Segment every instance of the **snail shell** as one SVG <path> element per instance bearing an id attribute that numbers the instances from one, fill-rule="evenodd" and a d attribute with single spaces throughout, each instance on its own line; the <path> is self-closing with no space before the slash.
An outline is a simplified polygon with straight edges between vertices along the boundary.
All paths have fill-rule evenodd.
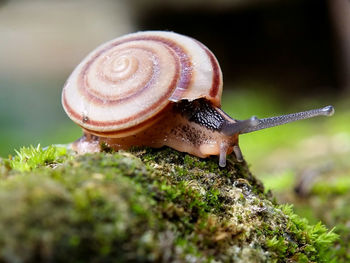
<path id="1" fill-rule="evenodd" d="M 215 106 L 219 107 L 222 93 L 222 73 L 216 58 L 208 48 L 192 38 L 171 32 L 155 31 L 148 31 L 130 34 L 117 38 L 99 46 L 86 57 L 75 69 L 65 84 L 62 95 L 62 104 L 68 116 L 85 130 L 98 136 L 115 137 L 123 137 L 135 133 L 148 127 L 158 120 L 161 114 L 171 102 L 177 102 L 185 99 L 190 101 L 200 98 L 205 98 Z"/>

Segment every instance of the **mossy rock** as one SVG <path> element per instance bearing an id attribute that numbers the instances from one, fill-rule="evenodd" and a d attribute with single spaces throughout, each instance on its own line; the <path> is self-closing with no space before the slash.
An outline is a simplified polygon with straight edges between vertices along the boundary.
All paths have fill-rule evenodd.
<path id="1" fill-rule="evenodd" d="M 270 193 L 266 193 L 261 182 L 253 177 L 246 164 L 229 159 L 226 168 L 219 168 L 217 158 L 201 159 L 166 148 L 160 149 L 144 149 L 127 152 L 91 154 L 76 157 L 61 147 L 50 147 L 45 150 L 31 147 L 21 149 L 14 158 L 0 160 L 0 262 L 330 262 L 334 260 L 332 246 L 337 236 L 320 224 L 309 225 L 306 220 L 293 213 L 291 206 L 276 204 Z"/>

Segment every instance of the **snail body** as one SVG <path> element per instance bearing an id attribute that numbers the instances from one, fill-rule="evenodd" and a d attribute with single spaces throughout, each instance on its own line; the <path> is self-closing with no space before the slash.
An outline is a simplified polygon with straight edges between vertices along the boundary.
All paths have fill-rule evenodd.
<path id="1" fill-rule="evenodd" d="M 83 129 L 85 135 L 73 144 L 73 148 L 79 153 L 100 151 L 102 143 L 116 150 L 139 146 L 161 147 L 165 145 L 203 158 L 213 155 L 220 155 L 219 166 L 225 166 L 227 154 L 234 152 L 238 160 L 242 160 L 242 155 L 238 145 L 238 135 L 253 131 L 319 115 L 330 115 L 334 112 L 331 106 L 321 109 L 259 120 L 255 117 L 242 121 L 233 119 L 221 110 L 222 76 L 219 64 L 211 51 L 195 39 L 172 32 L 154 31 L 146 31 L 126 35 L 103 44 L 90 53 L 76 68 L 65 83 L 62 94 L 62 104 L 69 117 Z"/>

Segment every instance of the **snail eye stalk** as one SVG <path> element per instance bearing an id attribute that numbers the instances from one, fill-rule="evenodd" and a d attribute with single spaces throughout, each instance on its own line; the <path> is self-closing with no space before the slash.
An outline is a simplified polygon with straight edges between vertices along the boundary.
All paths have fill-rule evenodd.
<path id="1" fill-rule="evenodd" d="M 254 126 L 247 127 L 241 130 L 240 132 L 241 134 L 248 133 L 263 129 L 281 125 L 291 122 L 297 121 L 299 120 L 306 119 L 318 116 L 331 116 L 333 115 L 335 111 L 333 106 L 327 106 L 319 109 L 315 109 L 307 111 L 295 113 L 273 117 L 261 119 L 258 119 L 258 124 Z"/>

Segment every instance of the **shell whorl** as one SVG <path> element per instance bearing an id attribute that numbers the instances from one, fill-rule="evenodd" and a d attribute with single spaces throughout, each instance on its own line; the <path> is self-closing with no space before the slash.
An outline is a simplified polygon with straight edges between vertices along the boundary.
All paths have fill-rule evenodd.
<path id="1" fill-rule="evenodd" d="M 80 126 L 92 133 L 97 135 L 115 137 L 121 137 L 147 127 L 157 120 L 160 113 L 168 106 L 171 101 L 176 102 L 183 99 L 193 100 L 204 97 L 211 101 L 215 106 L 220 106 L 220 101 L 222 89 L 222 74 L 218 62 L 212 53 L 201 43 L 191 38 L 171 32 L 153 31 L 146 31 L 126 35 L 103 44 L 90 53 L 75 69 L 65 84 L 62 94 L 62 104 L 69 117 Z"/>

